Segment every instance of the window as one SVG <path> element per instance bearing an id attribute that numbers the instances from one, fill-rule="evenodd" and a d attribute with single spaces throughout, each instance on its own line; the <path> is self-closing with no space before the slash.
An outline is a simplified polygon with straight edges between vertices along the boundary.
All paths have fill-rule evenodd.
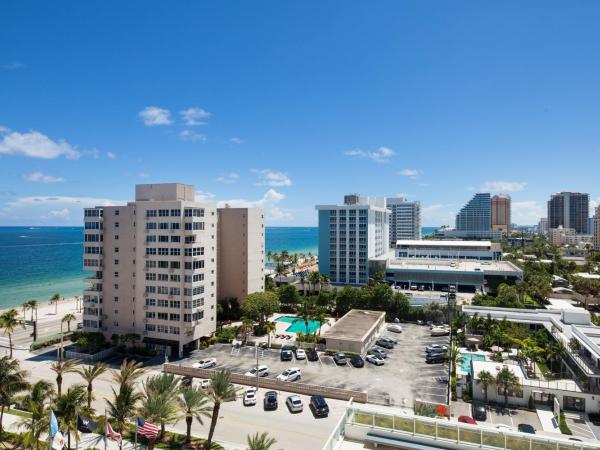
<path id="1" fill-rule="evenodd" d="M 158 251 L 158 255 L 163 256 L 168 256 L 169 254 L 169 249 L 167 248 L 159 248 Z"/>
<path id="2" fill-rule="evenodd" d="M 115 259 L 114 262 L 115 265 L 118 265 L 119 264 L 119 260 L 117 259 Z"/>
<path id="3" fill-rule="evenodd" d="M 119 301 L 119 297 L 115 296 L 114 298 L 114 302 L 118 302 Z"/>
<path id="4" fill-rule="evenodd" d="M 161 235 L 160 237 L 159 235 L 159 240 L 157 241 L 162 242 L 169 242 L 169 236 L 165 235 Z"/>
<path id="5" fill-rule="evenodd" d="M 150 222 L 146 223 L 146 229 L 150 230 L 154 230 L 157 229 L 157 224 L 154 222 Z"/>
<path id="6" fill-rule="evenodd" d="M 161 281 L 168 281 L 168 275 L 166 274 L 158 274 L 158 280 Z"/>
<path id="7" fill-rule="evenodd" d="M 146 318 L 149 319 L 154 319 L 156 317 L 156 313 L 154 312 L 149 312 L 147 311 L 145 315 Z"/>
<path id="8" fill-rule="evenodd" d="M 114 278 L 119 277 L 119 272 L 114 272 L 114 277 L 116 277 Z"/>
<path id="9" fill-rule="evenodd" d="M 169 214 L 169 210 L 167 209 L 159 209 L 158 212 L 159 217 L 167 217 Z"/>
<path id="10" fill-rule="evenodd" d="M 115 222 L 114 225 L 115 228 L 119 228 L 119 222 Z"/>
<path id="11" fill-rule="evenodd" d="M 157 313 L 157 318 L 160 320 L 168 320 L 168 313 L 160 312 Z"/>
<path id="12" fill-rule="evenodd" d="M 179 327 L 175 327 L 171 326 L 170 329 L 170 333 L 173 334 L 178 335 L 180 334 L 180 330 Z"/>
<path id="13" fill-rule="evenodd" d="M 119 251 L 119 247 L 115 247 L 114 250 L 115 253 L 118 253 Z"/>
<path id="14" fill-rule="evenodd" d="M 180 249 L 178 248 L 171 248 L 170 251 L 170 256 L 180 256 Z"/>
<path id="15" fill-rule="evenodd" d="M 156 300 L 151 298 L 147 298 L 145 303 L 147 307 L 148 306 L 156 306 Z"/>
<path id="16" fill-rule="evenodd" d="M 146 210 L 146 217 L 156 217 L 157 215 L 157 211 L 155 210 Z"/>
<path id="17" fill-rule="evenodd" d="M 180 228 L 180 223 L 178 222 L 172 222 L 170 227 L 171 230 L 179 230 Z"/>
<path id="18" fill-rule="evenodd" d="M 162 230 L 168 230 L 169 228 L 169 223 L 165 222 L 160 222 L 159 225 L 159 229 Z"/>
<path id="19" fill-rule="evenodd" d="M 171 209 L 171 216 L 174 217 L 180 217 L 181 215 L 181 210 L 179 209 Z"/>
<path id="20" fill-rule="evenodd" d="M 156 255 L 157 253 L 157 249 L 155 248 L 146 248 L 145 254 L 148 255 Z"/>
<path id="21" fill-rule="evenodd" d="M 119 285 L 118 284 L 114 284 L 114 289 L 117 290 L 119 289 Z"/>
<path id="22" fill-rule="evenodd" d="M 156 328 L 157 327 L 153 324 L 145 324 L 145 330 L 148 332 L 154 332 Z"/>
<path id="23" fill-rule="evenodd" d="M 119 209 L 115 210 L 115 216 L 119 216 L 120 215 L 120 211 L 118 210 Z"/>
<path id="24" fill-rule="evenodd" d="M 171 313 L 170 316 L 170 321 L 180 321 L 180 314 Z"/>
<path id="25" fill-rule="evenodd" d="M 185 256 L 203 256 L 204 254 L 204 247 L 195 247 L 193 248 L 186 248 L 185 251 Z"/>
<path id="26" fill-rule="evenodd" d="M 185 208 L 184 213 L 185 217 L 204 217 L 204 209 L 198 208 Z"/>
<path id="27" fill-rule="evenodd" d="M 151 242 L 156 242 L 156 235 L 149 235 L 147 236 L 146 237 L 146 242 L 150 243 Z"/>
<path id="28" fill-rule="evenodd" d="M 182 240 L 180 240 L 180 236 L 171 236 L 170 239 L 171 242 L 174 243 L 178 243 Z"/>
<path id="29" fill-rule="evenodd" d="M 146 281 L 155 281 L 156 279 L 156 274 L 154 273 L 146 273 L 145 277 Z"/>
<path id="30" fill-rule="evenodd" d="M 162 333 L 168 333 L 168 327 L 164 325 L 158 325 L 157 328 L 157 332 Z"/>
<path id="31" fill-rule="evenodd" d="M 188 270 L 193 270 L 200 269 L 204 268 L 204 262 L 203 260 L 199 260 L 197 261 L 189 262 L 185 262 L 185 269 Z"/>
<path id="32" fill-rule="evenodd" d="M 177 300 L 172 300 L 168 303 L 170 304 L 170 308 L 180 308 L 181 302 Z"/>
<path id="33" fill-rule="evenodd" d="M 164 308 L 168 307 L 168 302 L 167 300 L 159 299 L 158 302 L 158 307 L 164 307 Z"/>

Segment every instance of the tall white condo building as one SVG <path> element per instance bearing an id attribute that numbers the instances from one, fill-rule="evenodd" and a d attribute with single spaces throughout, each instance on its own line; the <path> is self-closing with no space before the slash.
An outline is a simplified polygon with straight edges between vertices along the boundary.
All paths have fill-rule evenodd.
<path id="1" fill-rule="evenodd" d="M 389 243 L 393 248 L 397 240 L 421 240 L 421 207 L 419 201 L 413 201 L 409 202 L 406 198 L 400 197 L 386 199 L 386 208 L 390 211 L 389 222 Z"/>

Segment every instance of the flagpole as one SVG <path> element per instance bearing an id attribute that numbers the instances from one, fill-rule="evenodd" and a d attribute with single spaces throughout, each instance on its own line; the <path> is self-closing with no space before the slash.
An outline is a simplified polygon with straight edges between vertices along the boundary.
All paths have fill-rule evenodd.
<path id="1" fill-rule="evenodd" d="M 135 424 L 135 428 L 134 445 L 134 450 L 137 450 L 137 443 L 138 425 L 138 421 L 136 416 Z"/>
<path id="2" fill-rule="evenodd" d="M 105 417 L 105 422 L 104 439 L 104 449 L 107 450 L 107 435 L 106 437 L 107 431 L 107 427 L 108 421 L 106 411 L 106 407 L 105 409 L 104 415 Z"/>
<path id="3" fill-rule="evenodd" d="M 51 449 L 52 449 L 52 438 L 53 440 L 52 431 L 52 410 L 50 410 L 50 420 L 48 434 L 48 448 Z"/>

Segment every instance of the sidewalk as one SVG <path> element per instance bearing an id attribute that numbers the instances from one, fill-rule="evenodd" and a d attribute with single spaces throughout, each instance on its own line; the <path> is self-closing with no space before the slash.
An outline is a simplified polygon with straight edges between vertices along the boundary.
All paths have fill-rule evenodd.
<path id="1" fill-rule="evenodd" d="M 97 448 L 101 450 L 105 449 L 104 437 L 95 433 L 79 433 L 80 439 L 78 447 L 80 449 Z M 20 417 L 5 411 L 3 422 L 5 429 L 12 432 L 22 432 L 25 430 L 18 427 L 18 424 Z M 108 439 L 106 441 L 106 450 L 119 450 L 119 443 Z M 122 448 L 124 450 L 134 450 L 134 444 L 124 440 Z M 71 446 L 75 448 L 75 440 L 73 434 L 71 437 Z M 147 448 L 138 443 L 138 450 L 144 450 Z M 42 437 L 46 438 L 47 434 Z"/>

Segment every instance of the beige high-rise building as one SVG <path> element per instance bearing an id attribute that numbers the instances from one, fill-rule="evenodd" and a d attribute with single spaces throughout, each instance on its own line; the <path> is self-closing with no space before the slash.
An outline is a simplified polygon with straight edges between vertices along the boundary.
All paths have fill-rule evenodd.
<path id="1" fill-rule="evenodd" d="M 195 201 L 195 191 L 192 185 L 174 184 L 137 184 L 135 200 L 124 206 L 109 206 L 84 209 L 84 269 L 94 271 L 92 276 L 86 279 L 92 287 L 84 291 L 83 328 L 87 331 L 102 332 L 108 340 L 114 335 L 137 334 L 142 338 L 142 342 L 168 354 L 181 354 L 185 348 L 194 348 L 200 338 L 210 336 L 216 329 L 217 271 L 217 208 L 213 205 Z"/>
<path id="2" fill-rule="evenodd" d="M 254 208 L 234 208 L 226 207 L 218 209 L 218 263 L 217 267 L 218 279 L 218 299 L 235 298 L 241 303 L 248 294 L 264 290 L 264 244 L 265 240 L 264 213 L 262 209 Z"/>
<path id="3" fill-rule="evenodd" d="M 600 251 L 600 206 L 598 206 L 597 208 L 596 206 L 595 214 L 593 222 L 594 226 L 593 235 L 593 240 L 594 250 L 599 251 Z"/>
<path id="4" fill-rule="evenodd" d="M 507 195 L 494 195 L 491 199 L 491 229 L 494 231 L 500 231 L 506 234 L 510 233 L 511 229 L 511 197 Z"/>

